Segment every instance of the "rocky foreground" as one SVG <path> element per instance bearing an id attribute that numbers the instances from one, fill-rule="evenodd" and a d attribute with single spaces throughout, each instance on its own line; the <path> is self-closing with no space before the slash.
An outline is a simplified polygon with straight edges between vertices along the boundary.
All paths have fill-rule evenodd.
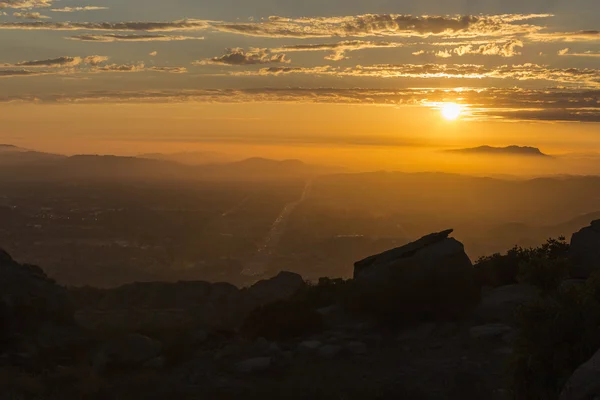
<path id="1" fill-rule="evenodd" d="M 549 296 L 547 287 L 511 273 L 510 254 L 492 257 L 474 267 L 460 242 L 450 236 L 450 229 L 355 263 L 353 281 L 322 279 L 318 285 L 307 285 L 299 275 L 285 272 L 242 290 L 231 285 L 196 282 L 133 284 L 110 290 L 87 288 L 67 289 L 51 281 L 39 267 L 19 264 L 0 250 L 0 386 L 6 399 L 162 399 L 176 396 L 183 399 L 229 398 L 352 399 L 549 399 L 547 395 L 534 397 L 515 383 L 513 364 L 523 336 L 516 313 L 523 305 Z M 574 235 L 569 251 L 569 273 L 553 283 L 562 294 L 586 285 L 600 267 L 600 220 Z M 569 370 L 560 400 L 583 400 L 600 396 L 599 354 L 578 369 Z M 537 265 L 539 256 L 535 254 L 528 265 Z M 545 252 L 552 257 L 555 246 Z"/>

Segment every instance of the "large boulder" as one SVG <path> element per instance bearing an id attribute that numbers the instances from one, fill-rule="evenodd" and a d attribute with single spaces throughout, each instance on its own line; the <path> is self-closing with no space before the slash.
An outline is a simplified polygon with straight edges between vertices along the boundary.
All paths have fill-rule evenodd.
<path id="1" fill-rule="evenodd" d="M 560 396 L 560 400 L 584 400 L 600 398 L 600 351 L 598 351 L 591 359 L 577 369 L 568 380 Z"/>
<path id="2" fill-rule="evenodd" d="M 389 303 L 387 305 L 381 304 L 383 310 L 391 303 L 404 303 L 397 311 L 406 314 L 410 313 L 419 318 L 434 315 L 450 314 L 455 311 L 462 312 L 472 307 L 479 301 L 481 292 L 472 263 L 464 250 L 463 244 L 455 239 L 448 237 L 454 230 L 447 230 L 442 232 L 430 234 L 412 243 L 367 258 L 355 263 L 354 274 L 355 283 L 360 290 L 380 302 Z"/>
<path id="3" fill-rule="evenodd" d="M 252 297 L 255 304 L 260 305 L 271 303 L 281 300 L 285 300 L 289 298 L 295 293 L 306 285 L 304 280 L 301 275 L 295 273 L 283 271 L 273 278 L 266 280 L 262 280 L 250 287 L 247 291 L 248 295 Z"/>
<path id="4" fill-rule="evenodd" d="M 572 262 L 572 266 L 570 272 L 571 278 L 581 278 L 586 279 L 594 272 L 600 270 L 600 220 L 591 221 L 591 225 L 582 229 L 572 235 L 570 247 L 570 255 Z"/>
<path id="5" fill-rule="evenodd" d="M 146 336 L 138 334 L 130 334 L 114 340 L 104 346 L 96 355 L 94 362 L 94 367 L 97 372 L 102 372 L 109 368 L 132 368 L 141 366 L 148 362 L 157 358 L 161 354 L 162 348 L 161 343 Z"/>

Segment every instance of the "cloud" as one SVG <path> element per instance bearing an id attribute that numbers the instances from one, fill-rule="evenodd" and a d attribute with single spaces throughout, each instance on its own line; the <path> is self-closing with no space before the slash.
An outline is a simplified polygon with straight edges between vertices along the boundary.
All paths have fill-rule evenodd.
<path id="1" fill-rule="evenodd" d="M 105 56 L 93 55 L 92 56 L 88 56 L 83 59 L 84 63 L 89 65 L 96 66 L 107 61 L 108 61 L 109 57 Z"/>
<path id="2" fill-rule="evenodd" d="M 452 57 L 452 54 L 447 50 L 442 50 L 444 51 L 439 51 L 435 53 L 435 56 L 439 58 L 448 58 Z"/>
<path id="3" fill-rule="evenodd" d="M 95 35 L 88 34 L 84 35 L 79 35 L 67 37 L 67 39 L 80 41 L 95 42 L 139 42 L 162 41 L 172 41 L 195 40 L 203 40 L 204 37 L 177 36 L 171 35 L 163 35 L 149 34 L 145 35 L 125 34 L 113 34 Z"/>
<path id="4" fill-rule="evenodd" d="M 521 48 L 525 46 L 521 40 L 513 39 L 505 42 L 494 42 L 481 44 L 481 42 L 466 43 L 446 43 L 442 42 L 438 43 L 429 43 L 429 45 L 438 46 L 445 46 L 458 45 L 458 47 L 451 49 L 446 49 L 442 51 L 428 51 L 422 50 L 411 54 L 419 56 L 418 55 L 432 54 L 438 57 L 445 58 L 449 58 L 455 55 L 461 56 L 470 55 L 500 56 L 506 58 L 515 57 L 513 56 L 521 55 L 517 48 Z"/>
<path id="5" fill-rule="evenodd" d="M 15 18 L 24 19 L 38 20 L 43 19 L 50 19 L 50 17 L 46 16 L 43 15 L 38 12 L 14 12 L 13 15 Z"/>
<path id="6" fill-rule="evenodd" d="M 50 7 L 52 3 L 52 0 L 0 0 L 0 9 L 10 8 L 17 9 L 26 9 L 39 8 Z"/>
<path id="7" fill-rule="evenodd" d="M 568 32 L 560 32 L 542 33 L 538 32 L 530 34 L 527 38 L 532 41 L 549 42 L 579 42 L 596 41 L 600 41 L 600 30 L 582 30 L 584 31 Z"/>
<path id="8" fill-rule="evenodd" d="M 208 29 L 210 26 L 207 21 L 195 20 L 181 20 L 169 22 L 73 22 L 10 22 L 0 23 L 0 29 L 11 30 L 47 30 L 70 31 L 86 30 L 91 31 L 136 31 L 157 32 L 180 31 L 195 31 Z"/>
<path id="9" fill-rule="evenodd" d="M 551 17 L 551 14 L 516 14 L 494 15 L 436 16 L 418 16 L 395 14 L 366 14 L 357 16 L 335 17 L 300 18 L 270 17 L 268 21 L 244 23 L 211 22 L 210 26 L 215 30 L 252 36 L 309 38 L 313 37 L 358 37 L 381 36 L 422 37 L 436 36 L 459 37 L 498 36 L 535 33 L 543 28 L 539 26 L 520 23 L 528 20 Z"/>
<path id="10" fill-rule="evenodd" d="M 480 47 L 475 47 L 472 45 L 467 45 L 459 47 L 453 50 L 454 53 L 460 56 L 471 54 L 488 55 L 499 56 L 507 58 L 513 57 L 521 54 L 516 48 L 523 48 L 524 46 L 523 42 L 519 40 L 510 40 L 503 43 L 491 43 L 478 46 Z"/>
<path id="11" fill-rule="evenodd" d="M 0 68 L 0 78 L 15 77 L 33 76 L 37 76 L 54 74 L 57 72 L 51 71 L 38 71 L 40 70 L 35 71 L 20 69 L 22 70 L 1 70 Z"/>
<path id="12" fill-rule="evenodd" d="M 161 66 L 163 67 L 157 66 L 153 66 L 155 67 L 150 67 L 146 69 L 149 71 L 180 74 L 188 72 L 186 68 L 184 67 L 171 67 Z"/>
<path id="13" fill-rule="evenodd" d="M 572 53 L 570 52 L 570 48 L 566 48 L 561 50 L 560 50 L 556 53 L 560 56 L 564 56 L 585 57 L 591 57 L 595 58 L 596 57 L 600 57 L 600 52 L 584 51 L 586 52 L 580 53 Z"/>
<path id="14" fill-rule="evenodd" d="M 404 46 L 400 43 L 382 42 L 378 42 L 355 40 L 343 41 L 335 43 L 315 44 L 307 44 L 283 46 L 279 48 L 273 48 L 269 50 L 272 52 L 306 52 L 327 51 L 331 53 L 324 58 L 328 60 L 339 61 L 348 58 L 346 53 L 365 49 L 380 48 L 394 48 Z"/>
<path id="15" fill-rule="evenodd" d="M 250 36 L 292 38 L 362 37 L 385 36 L 410 37 L 426 37 L 435 36 L 440 37 L 471 38 L 485 36 L 530 35 L 538 33 L 543 27 L 522 22 L 553 16 L 549 14 L 514 14 L 492 15 L 438 16 L 418 16 L 395 14 L 366 14 L 357 16 L 300 18 L 271 17 L 265 21 L 245 23 L 189 19 L 167 22 L 40 22 L 10 22 L 0 23 L 0 29 L 45 30 L 54 30 L 131 31 L 193 31 L 210 30 Z M 28 0 L 34 2 L 51 4 L 49 0 Z M 11 0 L 11 2 L 19 1 L 24 4 L 26 0 Z"/>
<path id="16" fill-rule="evenodd" d="M 228 49 L 226 54 L 222 56 L 199 61 L 194 61 L 192 65 L 222 65 L 233 66 L 254 65 L 280 63 L 289 63 L 285 54 L 273 54 L 267 49 L 252 49 L 247 52 L 240 48 L 231 48 L 233 49 Z"/>
<path id="17" fill-rule="evenodd" d="M 58 9 L 52 9 L 49 11 L 56 12 L 69 13 L 85 11 L 87 11 L 108 10 L 109 8 L 108 7 L 94 6 L 83 6 L 79 7 L 65 7 Z"/>
<path id="18" fill-rule="evenodd" d="M 43 60 L 25 61 L 13 64 L 0 64 L 1 67 L 73 67 L 79 65 L 82 61 L 81 57 L 70 57 L 65 56 L 57 58 Z"/>
<path id="19" fill-rule="evenodd" d="M 542 65 L 528 63 L 519 65 L 506 65 L 495 67 L 487 67 L 483 65 L 467 64 L 379 64 L 364 66 L 360 65 L 345 68 L 317 67 L 264 68 L 257 71 L 251 71 L 233 72 L 228 75 L 237 76 L 257 76 L 290 74 L 325 75 L 340 77 L 402 78 L 412 78 L 423 79 L 438 78 L 461 79 L 511 79 L 519 81 L 542 80 L 560 83 L 573 84 L 585 86 L 600 86 L 600 70 L 587 68 L 552 68 Z"/>
<path id="20" fill-rule="evenodd" d="M 436 108 L 443 102 L 457 102 L 464 105 L 466 118 L 480 120 L 490 119 L 535 121 L 600 122 L 600 90 L 564 89 L 553 89 L 541 90 L 482 88 L 474 89 L 465 88 L 444 90 L 438 89 L 344 89 L 322 88 L 292 88 L 280 89 L 258 88 L 242 90 L 224 89 L 133 91 L 101 91 L 73 94 L 64 94 L 37 96 L 0 96 L 0 102 L 33 101 L 44 103 L 172 103 L 195 102 L 243 103 L 256 102 L 302 103 L 354 104 L 396 106 L 416 106 Z"/>
<path id="21" fill-rule="evenodd" d="M 145 64 L 141 62 L 137 64 L 113 64 L 98 66 L 96 66 L 89 71 L 95 73 L 110 73 L 115 72 L 120 73 L 143 72 L 153 72 L 172 73 L 179 74 L 186 73 L 187 69 L 183 67 L 154 66 L 150 67 L 146 67 Z"/>

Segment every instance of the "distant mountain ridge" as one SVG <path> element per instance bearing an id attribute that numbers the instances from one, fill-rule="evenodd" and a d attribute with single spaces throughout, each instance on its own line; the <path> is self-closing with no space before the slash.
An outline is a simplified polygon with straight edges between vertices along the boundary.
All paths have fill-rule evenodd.
<path id="1" fill-rule="evenodd" d="M 471 154 L 505 155 L 537 156 L 542 157 L 548 157 L 550 156 L 542 152 L 539 148 L 527 146 L 522 146 L 512 145 L 504 147 L 495 147 L 487 145 L 477 147 L 447 150 L 446 152 L 450 153 Z"/>

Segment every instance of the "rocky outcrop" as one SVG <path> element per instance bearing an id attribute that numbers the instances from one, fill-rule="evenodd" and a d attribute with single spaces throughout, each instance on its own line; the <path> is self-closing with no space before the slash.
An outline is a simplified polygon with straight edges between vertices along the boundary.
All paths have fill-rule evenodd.
<path id="1" fill-rule="evenodd" d="M 95 289 L 91 288 L 73 289 L 72 294 L 80 308 L 76 314 L 77 322 L 88 329 L 97 329 L 111 331 L 120 331 L 159 330 L 165 328 L 191 329 L 195 327 L 222 330 L 236 330 L 251 312 L 262 305 L 289 298 L 299 289 L 306 284 L 300 275 L 282 271 L 277 277 L 258 282 L 250 288 L 240 289 L 227 283 L 189 282 L 168 283 L 164 282 L 146 283 L 136 283 L 113 289 Z"/>
<path id="2" fill-rule="evenodd" d="M 598 351 L 591 359 L 577 369 L 568 380 L 560 396 L 560 400 L 582 400 L 595 399 L 600 397 L 600 351 Z"/>
<path id="3" fill-rule="evenodd" d="M 258 303 L 261 305 L 290 298 L 295 293 L 306 285 L 304 280 L 301 275 L 295 273 L 283 271 L 271 279 L 259 281 L 247 290 L 247 295 L 251 297 L 253 301 Z"/>
<path id="4" fill-rule="evenodd" d="M 0 325 L 2 325 L 2 335 L 6 341 L 15 340 L 31 334 L 38 334 L 42 327 L 53 327 L 67 325 L 72 321 L 73 312 L 66 289 L 58 285 L 45 274 L 39 267 L 31 265 L 22 265 L 13 260 L 6 252 L 0 249 Z"/>
<path id="5" fill-rule="evenodd" d="M 114 340 L 103 347 L 96 356 L 93 363 L 94 369 L 98 372 L 103 372 L 110 368 L 132 368 L 144 365 L 147 362 L 149 366 L 160 356 L 162 348 L 161 343 L 148 337 L 138 334 L 131 334 Z"/>
<path id="6" fill-rule="evenodd" d="M 428 235 L 412 243 L 367 258 L 355 263 L 354 278 L 358 287 L 366 288 L 383 301 L 397 301 L 407 303 L 403 312 L 411 311 L 415 316 L 420 313 L 441 315 L 447 311 L 465 310 L 475 305 L 480 300 L 480 287 L 477 281 L 472 263 L 466 254 L 462 243 L 453 238 L 448 237 L 454 230 L 448 230 Z M 388 293 L 383 296 L 377 292 Z"/>
<path id="7" fill-rule="evenodd" d="M 570 249 L 570 256 L 573 264 L 570 271 L 571 278 L 581 278 L 586 279 L 593 273 L 600 270 L 600 220 L 596 220 L 591 222 L 590 226 L 582 229 L 572 235 Z"/>

